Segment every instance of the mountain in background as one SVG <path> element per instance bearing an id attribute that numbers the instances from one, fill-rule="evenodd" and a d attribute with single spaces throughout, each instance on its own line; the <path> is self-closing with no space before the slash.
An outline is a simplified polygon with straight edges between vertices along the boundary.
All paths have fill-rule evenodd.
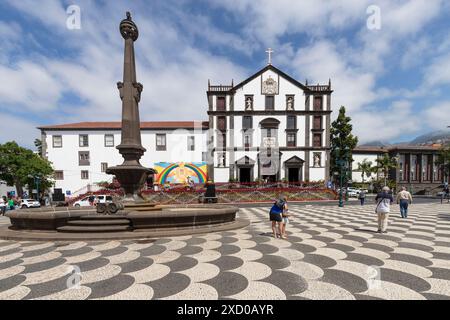
<path id="1" fill-rule="evenodd" d="M 437 131 L 422 135 L 411 141 L 410 144 L 417 145 L 426 145 L 436 143 L 444 144 L 450 142 L 450 130 L 445 131 L 443 130 L 439 130 L 441 131 Z"/>
<path id="2" fill-rule="evenodd" d="M 407 142 L 397 143 L 391 143 L 384 141 L 377 140 L 365 143 L 359 146 L 369 146 L 386 147 L 398 145 L 421 145 L 442 144 L 446 144 L 450 143 L 450 129 L 448 130 L 441 130 L 428 133 L 420 136 L 411 141 Z"/>

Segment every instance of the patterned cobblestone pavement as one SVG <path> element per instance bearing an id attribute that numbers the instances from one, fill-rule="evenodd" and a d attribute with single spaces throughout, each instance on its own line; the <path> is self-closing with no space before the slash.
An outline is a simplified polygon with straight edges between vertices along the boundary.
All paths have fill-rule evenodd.
<path id="1" fill-rule="evenodd" d="M 411 207 L 408 220 L 399 218 L 398 206 L 394 206 L 387 234 L 377 234 L 374 206 L 348 206 L 344 208 L 313 206 L 291 206 L 290 210 L 294 216 L 288 227 L 289 238 L 285 240 L 272 238 L 268 219 L 268 208 L 241 208 L 239 216 L 251 220 L 251 225 L 243 229 L 226 232 L 152 240 L 133 241 L 73 242 L 28 242 L 0 241 L 0 299 L 234 299 L 450 299 L 450 206 L 437 204 L 416 204 Z M 1 224 L 8 224 L 8 219 L 2 217 Z"/>

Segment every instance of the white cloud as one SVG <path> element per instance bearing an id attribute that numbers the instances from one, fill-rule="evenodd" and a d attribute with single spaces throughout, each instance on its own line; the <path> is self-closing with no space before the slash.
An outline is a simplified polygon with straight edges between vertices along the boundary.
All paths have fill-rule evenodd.
<path id="1" fill-rule="evenodd" d="M 16 141 L 20 145 L 34 150 L 34 139 L 39 138 L 40 140 L 40 132 L 36 128 L 38 124 L 36 122 L 30 121 L 22 117 L 12 115 L 2 112 L 0 114 L 0 118 L 2 122 L 0 126 L 0 144 L 10 141 Z"/>
<path id="2" fill-rule="evenodd" d="M 23 111 L 32 111 L 37 112 L 51 110 L 57 108 L 57 101 L 61 96 L 63 89 L 61 85 L 45 68 L 38 64 L 32 62 L 24 61 L 19 63 L 17 67 L 10 68 L 0 65 L 0 79 L 3 79 L 0 89 L 0 103 L 5 104 L 18 104 L 23 107 Z"/>
<path id="3" fill-rule="evenodd" d="M 446 54 L 439 57 L 435 58 L 429 66 L 425 70 L 424 78 L 425 80 L 425 84 L 430 87 L 432 86 L 446 84 L 450 84 L 450 54 Z"/>
<path id="4" fill-rule="evenodd" d="M 428 124 L 432 128 L 436 130 L 442 130 L 450 126 L 450 101 L 446 101 L 438 104 L 426 109 L 426 112 L 423 113 L 423 118 Z"/>
<path id="5" fill-rule="evenodd" d="M 308 78 L 310 84 L 321 83 L 328 83 L 328 79 L 331 78 L 334 92 L 332 96 L 332 107 L 336 110 L 342 105 L 346 107 L 350 112 L 361 109 L 365 105 L 369 104 L 376 99 L 375 91 L 375 80 L 373 74 L 362 72 L 355 68 L 350 67 L 345 56 L 337 51 L 341 48 L 328 41 L 319 41 L 308 47 L 299 49 L 292 63 L 295 68 L 297 76 L 303 76 Z"/>
<path id="6" fill-rule="evenodd" d="M 366 110 L 368 111 L 357 111 L 352 114 L 352 120 L 354 132 L 359 138 L 360 143 L 370 142 L 375 140 L 380 141 L 389 141 L 394 137 L 404 140 L 412 133 L 414 133 L 420 125 L 420 116 L 413 111 L 411 102 L 402 100 L 394 102 L 389 108 Z"/>

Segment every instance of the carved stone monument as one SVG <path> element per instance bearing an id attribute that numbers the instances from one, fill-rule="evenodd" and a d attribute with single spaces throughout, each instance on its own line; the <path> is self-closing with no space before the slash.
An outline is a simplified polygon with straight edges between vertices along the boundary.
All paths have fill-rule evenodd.
<path id="1" fill-rule="evenodd" d="M 139 161 L 146 150 L 141 143 L 139 108 L 139 104 L 143 85 L 136 80 L 136 71 L 134 47 L 134 42 L 138 39 L 139 33 L 137 26 L 132 20 L 131 14 L 127 11 L 127 18 L 120 23 L 120 32 L 125 41 L 124 64 L 124 70 L 123 81 L 117 84 L 122 102 L 122 114 L 121 143 L 117 148 L 125 160 L 121 165 L 107 169 L 108 174 L 115 175 L 125 192 L 124 202 L 143 202 L 144 200 L 141 194 L 141 190 L 148 176 L 157 172 L 153 169 L 143 167 Z"/>

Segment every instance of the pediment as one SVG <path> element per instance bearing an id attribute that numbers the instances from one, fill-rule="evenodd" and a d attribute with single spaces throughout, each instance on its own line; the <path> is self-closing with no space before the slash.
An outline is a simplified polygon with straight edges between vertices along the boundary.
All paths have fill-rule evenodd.
<path id="1" fill-rule="evenodd" d="M 247 156 L 245 156 L 236 161 L 236 164 L 239 165 L 253 165 L 257 162 L 254 160 L 253 160 Z"/>
<path id="2" fill-rule="evenodd" d="M 294 156 L 284 162 L 287 164 L 303 164 L 305 161 L 302 159 L 296 156 Z"/>

